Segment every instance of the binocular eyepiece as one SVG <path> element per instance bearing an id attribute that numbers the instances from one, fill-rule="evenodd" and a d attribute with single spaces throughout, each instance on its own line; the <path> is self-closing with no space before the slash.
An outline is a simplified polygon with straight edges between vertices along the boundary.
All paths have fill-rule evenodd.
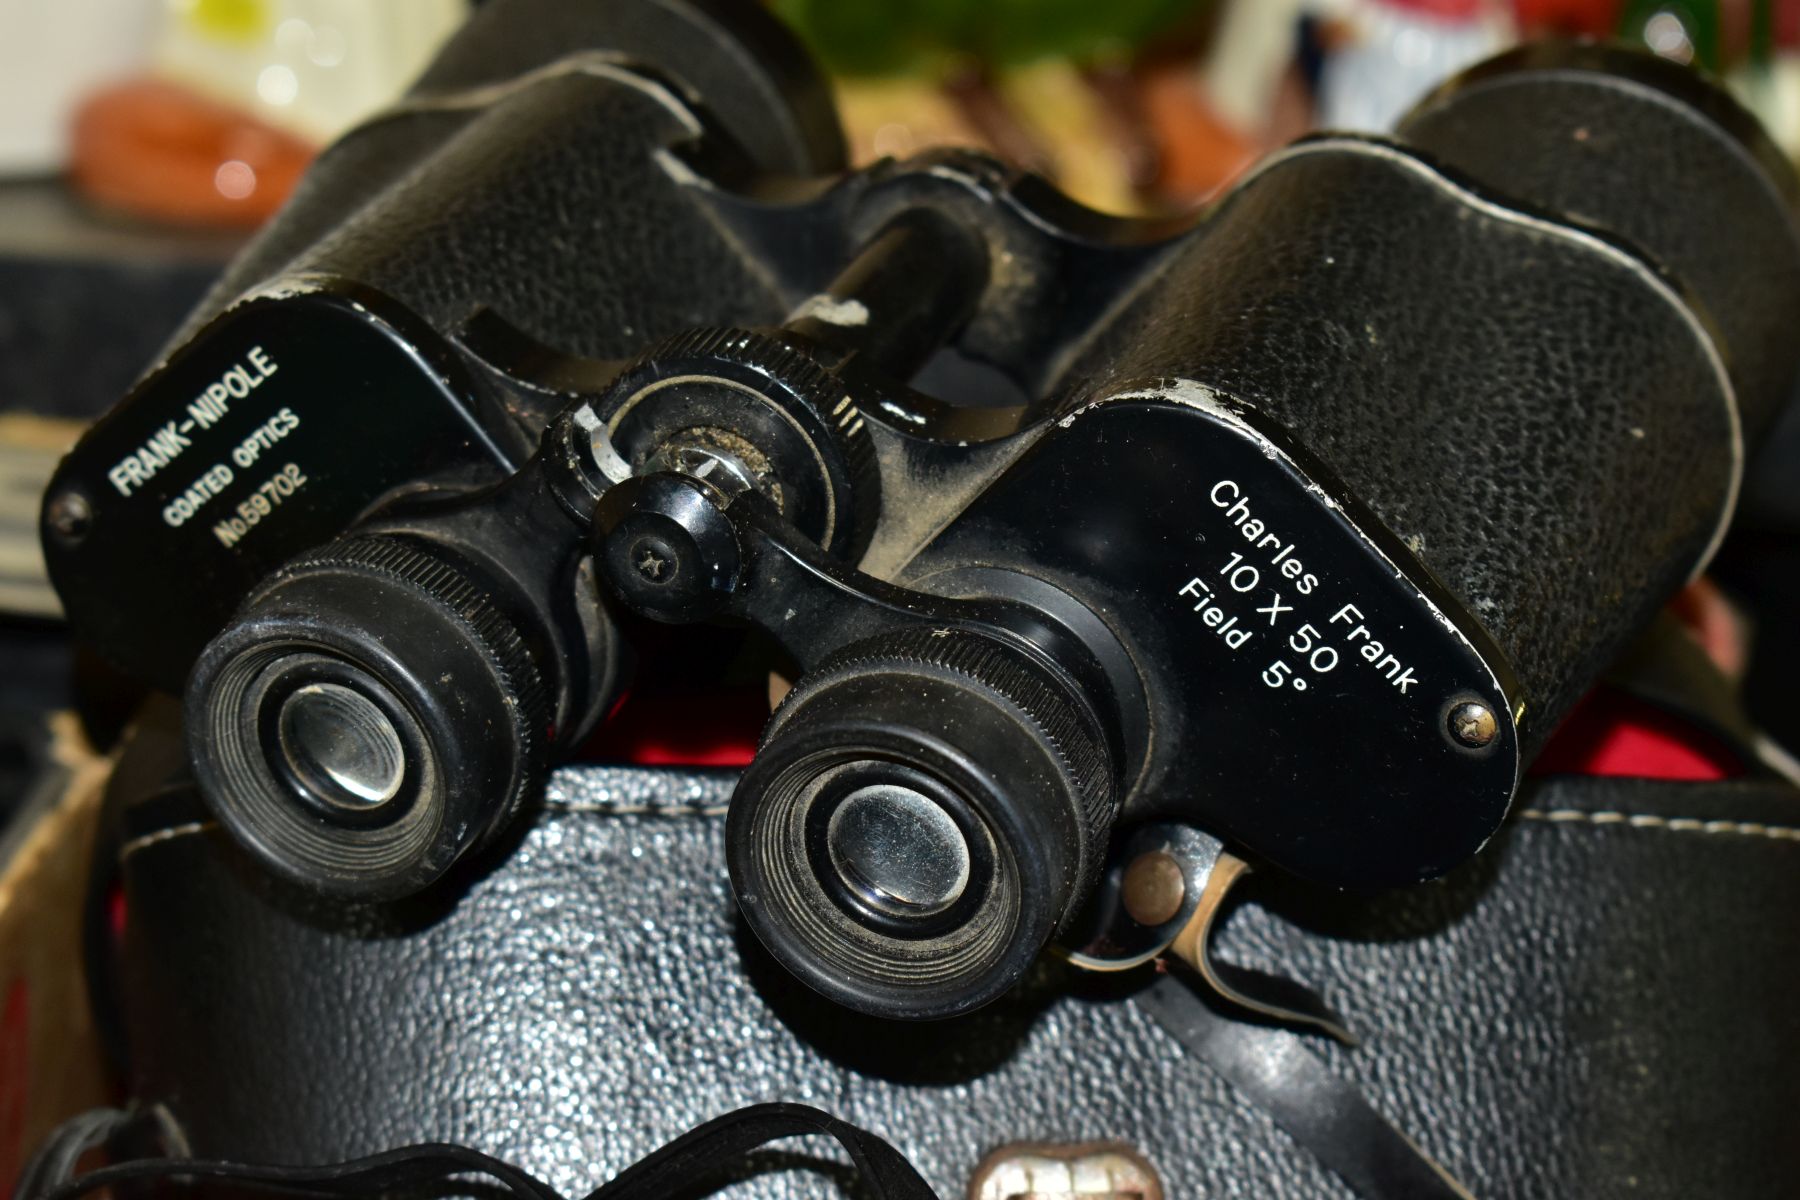
<path id="1" fill-rule="evenodd" d="M 187 710 L 197 779 L 222 823 L 264 861 L 302 885 L 364 899 L 392 898 L 418 891 L 505 824 L 541 776 L 551 734 L 551 697 L 518 629 L 467 576 L 436 555 L 396 538 L 353 536 L 284 568 L 248 598 L 239 616 L 205 649 L 192 674 Z"/>
<path id="2" fill-rule="evenodd" d="M 1053 671 L 1000 639 L 960 630 L 921 627 L 853 644 L 810 673 L 780 707 L 734 797 L 727 826 L 728 858 L 745 917 L 765 944 L 813 989 L 860 1010 L 914 1018 L 954 1014 L 992 999 L 1018 978 L 1068 916 L 1101 862 L 1117 803 L 1116 770 L 1090 704 Z"/>
<path id="3" fill-rule="evenodd" d="M 700 20 L 680 36 L 424 95 L 330 151 L 296 221 L 315 243 L 199 332 L 82 441 L 53 481 L 43 534 L 52 576 L 80 633 L 146 681 L 184 692 L 193 771 L 211 811 L 265 866 L 312 891 L 373 902 L 420 892 L 499 837 L 621 694 L 632 620 L 757 629 L 798 674 L 736 788 L 725 830 L 732 885 L 749 928 L 797 978 L 844 1005 L 890 1017 L 961 1014 L 1003 993 L 1118 875 L 1131 830 L 1179 822 L 1275 868 L 1333 887 L 1401 886 L 1440 875 L 1477 852 L 1503 821 L 1526 763 L 1598 672 L 1711 553 L 1730 515 L 1745 454 L 1800 377 L 1788 324 L 1800 305 L 1794 182 L 1747 115 L 1673 65 L 1591 46 L 1525 50 L 1475 70 L 1422 103 L 1393 138 L 1310 138 L 1263 163 L 1205 216 L 1179 227 L 1095 215 L 983 156 L 952 152 L 842 173 L 823 85 L 774 51 L 769 28 L 740 43 L 712 7 L 648 0 L 636 7 Z M 669 61 L 669 45 L 762 48 Z M 523 153 L 543 193 L 518 217 Z M 471 42 L 445 62 L 489 61 Z M 167 594 L 132 589 L 154 571 Z"/>

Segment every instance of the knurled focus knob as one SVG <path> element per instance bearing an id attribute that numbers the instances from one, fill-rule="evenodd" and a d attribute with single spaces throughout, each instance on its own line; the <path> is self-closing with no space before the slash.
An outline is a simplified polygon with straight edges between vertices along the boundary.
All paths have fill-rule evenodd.
<path id="1" fill-rule="evenodd" d="M 1019 978 L 1088 890 L 1103 852 L 1116 807 L 1114 771 L 1099 724 L 1087 703 L 1061 675 L 1020 645 L 970 630 L 921 628 L 890 634 L 850 647 L 804 678 L 773 717 L 758 754 L 736 789 L 728 818 L 727 855 L 739 906 L 762 943 L 804 983 L 842 1004 L 878 1016 L 918 1019 L 952 1016 L 994 1000 Z"/>
<path id="2" fill-rule="evenodd" d="M 843 560 L 855 563 L 867 545 L 879 512 L 879 474 L 872 442 L 852 395 L 839 379 L 798 346 L 769 335 L 738 329 L 700 329 L 683 332 L 648 350 L 624 370 L 595 407 L 615 450 L 638 473 L 657 470 L 657 455 L 685 445 L 731 461 L 800 531 Z"/>
<path id="3" fill-rule="evenodd" d="M 204 650 L 190 677 L 185 709 L 190 755 L 203 796 L 223 827 L 275 872 L 314 891 L 364 900 L 390 899 L 421 890 L 504 825 L 543 769 L 550 711 L 546 691 L 519 631 L 463 570 L 419 543 L 367 535 L 341 540 L 287 565 L 250 595 L 234 619 Z"/>

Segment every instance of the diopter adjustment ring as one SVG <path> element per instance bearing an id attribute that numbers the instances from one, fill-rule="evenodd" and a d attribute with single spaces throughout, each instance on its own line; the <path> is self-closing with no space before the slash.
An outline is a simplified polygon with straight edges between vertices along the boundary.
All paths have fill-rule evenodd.
<path id="1" fill-rule="evenodd" d="M 890 670 L 899 663 L 956 674 L 1016 706 L 1035 727 L 1038 737 L 1059 756 L 1072 796 L 1077 799 L 1087 856 L 1083 866 L 1083 884 L 1092 879 L 1103 862 L 1107 835 L 1116 813 L 1116 790 L 1104 733 L 1089 707 L 1023 651 L 992 637 L 963 630 L 918 628 L 901 631 L 847 647 L 802 681 L 788 699 L 838 671 Z M 771 734 L 780 721 L 779 713 L 769 726 Z"/>
<path id="2" fill-rule="evenodd" d="M 397 538 L 382 536 L 350 536 L 328 544 L 283 566 L 253 593 L 247 604 L 296 573 L 334 565 L 384 576 L 410 585 L 460 621 L 466 629 L 470 645 L 487 655 L 510 697 L 514 731 L 527 758 L 539 758 L 545 751 L 552 710 L 549 692 L 519 630 L 462 571 L 445 560 Z M 507 812 L 515 811 L 520 797 L 514 796 Z"/>
<path id="3" fill-rule="evenodd" d="M 879 515 L 879 473 L 872 441 L 850 388 L 802 348 L 776 337 L 746 329 L 700 329 L 682 332 L 653 347 L 627 366 L 596 406 L 617 453 L 638 472 L 661 450 L 690 441 L 737 458 L 787 520 L 839 559 L 854 563 L 866 548 Z"/>
<path id="4" fill-rule="evenodd" d="M 399 537 L 357 536 L 331 543 L 282 567 L 248 597 L 236 616 L 203 651 L 190 678 L 185 702 L 194 770 L 205 800 L 235 839 L 276 873 L 313 891 L 360 900 L 388 900 L 420 891 L 506 825 L 545 769 L 551 708 L 546 686 L 517 627 L 456 564 Z"/>
<path id="5" fill-rule="evenodd" d="M 726 843 L 734 886 L 752 930 L 795 976 L 839 1003 L 875 1015 L 915 1019 L 953 1016 L 991 1001 L 1015 983 L 1062 924 L 1099 869 L 1116 807 L 1114 771 L 1098 719 L 1074 687 L 1020 644 L 975 629 L 919 627 L 878 636 L 839 652 L 805 677 L 778 710 L 732 801 Z"/>

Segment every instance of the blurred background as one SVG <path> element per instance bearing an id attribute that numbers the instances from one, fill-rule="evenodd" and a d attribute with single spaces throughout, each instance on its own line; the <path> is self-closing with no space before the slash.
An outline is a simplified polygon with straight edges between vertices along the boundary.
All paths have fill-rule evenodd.
<path id="1" fill-rule="evenodd" d="M 218 269 L 288 195 L 317 149 L 398 96 L 467 13 L 472 0 L 0 0 L 0 817 L 40 778 L 49 740 L 43 714 L 67 707 L 93 667 L 71 654 L 37 553 L 39 495 L 58 455 L 140 375 Z M 1112 212 L 1154 214 L 1193 209 L 1269 150 L 1317 127 L 1380 130 L 1447 74 L 1520 40 L 1547 35 L 1617 38 L 1722 77 L 1790 155 L 1800 154 L 1800 0 L 961 0 L 769 0 L 831 70 L 857 161 L 948 143 L 984 147 L 1049 177 L 1082 202 Z M 1800 564 L 1793 561 L 1800 506 L 1782 468 L 1754 490 L 1737 542 L 1754 548 L 1722 560 L 1722 577 L 1754 600 L 1770 562 L 1782 562 L 1800 603 Z M 1790 748 L 1800 743 L 1800 706 L 1785 703 L 1785 675 L 1770 726 Z M 1780 642 L 1800 661 L 1799 636 L 1786 623 L 1767 631 L 1749 672 Z M 1748 642 L 1720 615 L 1714 631 L 1743 664 Z M 1770 459 L 1800 462 L 1793 420 Z"/>

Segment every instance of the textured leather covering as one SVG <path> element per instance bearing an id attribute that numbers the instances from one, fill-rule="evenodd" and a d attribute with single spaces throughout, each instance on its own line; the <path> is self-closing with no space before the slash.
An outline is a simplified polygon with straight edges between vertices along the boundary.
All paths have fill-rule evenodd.
<path id="1" fill-rule="evenodd" d="M 599 358 L 627 357 L 652 340 L 696 324 L 766 324 L 782 315 L 768 283 L 737 255 L 723 235 L 692 218 L 677 217 L 693 200 L 649 148 L 691 140 L 699 128 L 676 96 L 615 68 L 609 76 L 573 71 L 526 83 L 484 108 L 431 150 L 419 170 L 431 171 L 430 186 L 407 186 L 406 178 L 367 202 L 350 218 L 281 269 L 284 275 L 314 272 L 347 277 L 385 292 L 441 330 L 453 330 L 479 308 L 489 308 L 533 337 L 575 354 Z M 440 120 L 429 115 L 393 118 L 403 125 Z M 328 175 L 341 169 L 327 160 Z"/>
<path id="2" fill-rule="evenodd" d="M 1728 394 L 1708 334 L 1643 261 L 1588 236 L 1489 201 L 1401 149 L 1343 139 L 1303 144 L 1273 158 L 1233 192 L 1097 340 L 1071 374 L 1093 398 L 1160 380 L 1190 379 L 1248 404 L 1312 454 L 1438 577 L 1497 642 L 1518 677 L 1526 712 L 1522 733 L 1529 754 L 1594 677 L 1682 583 L 1713 537 L 1730 493 L 1732 430 Z"/>
<path id="3" fill-rule="evenodd" d="M 696 324 L 758 324 L 781 316 L 756 304 L 767 288 L 721 240 L 675 214 L 688 206 L 675 179 L 646 149 L 695 141 L 703 120 L 716 120 L 742 149 L 743 163 L 778 174 L 824 174 L 842 168 L 842 138 L 827 84 L 787 31 L 753 7 L 719 0 L 491 0 L 449 41 L 401 103 L 348 132 L 318 157 L 289 201 L 234 261 L 168 345 L 171 350 L 250 289 L 282 275 L 322 270 L 387 290 L 447 332 L 483 306 L 564 350 L 601 357 L 624 357 L 656 338 Z M 703 119 L 693 101 L 701 84 L 718 111 Z M 712 277 L 718 294 L 698 298 L 691 281 Z M 736 314 L 719 307 L 720 296 L 743 298 Z M 429 172 L 430 189 L 406 186 Z"/>
<path id="4" fill-rule="evenodd" d="M 951 1023 L 895 1026 L 845 1013 L 801 990 L 741 928 L 720 846 L 730 773 L 588 766 L 560 772 L 534 825 L 447 892 L 403 909 L 342 908 L 301 899 L 261 877 L 216 830 L 184 824 L 185 797 L 166 793 L 140 805 L 122 858 L 129 912 L 122 976 L 133 1094 L 169 1103 L 200 1154 L 280 1161 L 326 1160 L 426 1138 L 467 1141 L 579 1192 L 699 1121 L 748 1102 L 780 1099 L 817 1105 L 893 1139 L 946 1197 L 959 1196 L 982 1153 L 1016 1139 L 1123 1139 L 1147 1153 L 1174 1197 L 1348 1195 L 1341 1186 L 1124 997 L 1150 976 L 1082 977 L 1049 960 L 1002 1003 Z M 1568 779 L 1535 786 L 1514 822 L 1480 858 L 1437 884 L 1373 897 L 1347 896 L 1254 876 L 1223 926 L 1221 956 L 1315 984 L 1364 1038 L 1361 1049 L 1316 1045 L 1329 1064 L 1482 1196 L 1733 1197 L 1800 1194 L 1791 1115 L 1800 1109 L 1800 963 L 1791 915 L 1800 910 L 1800 795 L 1770 784 L 1695 785 Z M 842 1180 L 839 1168 L 777 1154 L 736 1196 L 824 1195 L 814 1171 Z"/>
<path id="5" fill-rule="evenodd" d="M 1402 122 L 1398 135 L 1448 165 L 1545 211 L 1563 213 L 1627 239 L 1667 267 L 1717 329 L 1726 348 L 1746 432 L 1754 438 L 1796 394 L 1800 348 L 1769 312 L 1800 307 L 1800 230 L 1793 218 L 1800 191 L 1791 168 L 1745 111 L 1731 112 L 1723 94 L 1705 94 L 1699 77 L 1665 62 L 1603 51 L 1590 52 L 1640 78 L 1599 70 L 1574 70 L 1559 60 L 1532 69 L 1532 56 L 1559 57 L 1554 50 L 1526 49 L 1513 56 L 1518 70 L 1477 69 L 1424 102 Z M 1711 112 L 1675 100 L 1677 95 L 1699 103 Z"/>
<path id="6" fill-rule="evenodd" d="M 845 149 L 829 84 L 820 68 L 804 53 L 795 35 L 759 7 L 720 0 L 488 0 L 442 49 L 414 88 L 414 95 L 453 93 L 486 84 L 503 83 L 583 48 L 602 48 L 628 62 L 649 64 L 692 92 L 703 86 L 706 101 L 716 120 L 764 171 L 804 177 L 843 169 Z"/>
<path id="7" fill-rule="evenodd" d="M 355 129 L 326 151 L 281 213 L 225 274 L 171 344 L 179 347 L 208 319 L 257 286 L 297 275 L 320 274 L 355 280 L 393 297 L 441 331 L 451 334 L 479 310 L 488 309 L 535 339 L 574 354 L 602 359 L 628 357 L 648 343 L 694 325 L 758 325 L 776 322 L 785 310 L 770 282 L 695 212 L 694 194 L 653 150 L 695 140 L 699 120 L 675 92 L 621 67 L 591 61 L 550 69 L 469 105 L 424 100 Z"/>

